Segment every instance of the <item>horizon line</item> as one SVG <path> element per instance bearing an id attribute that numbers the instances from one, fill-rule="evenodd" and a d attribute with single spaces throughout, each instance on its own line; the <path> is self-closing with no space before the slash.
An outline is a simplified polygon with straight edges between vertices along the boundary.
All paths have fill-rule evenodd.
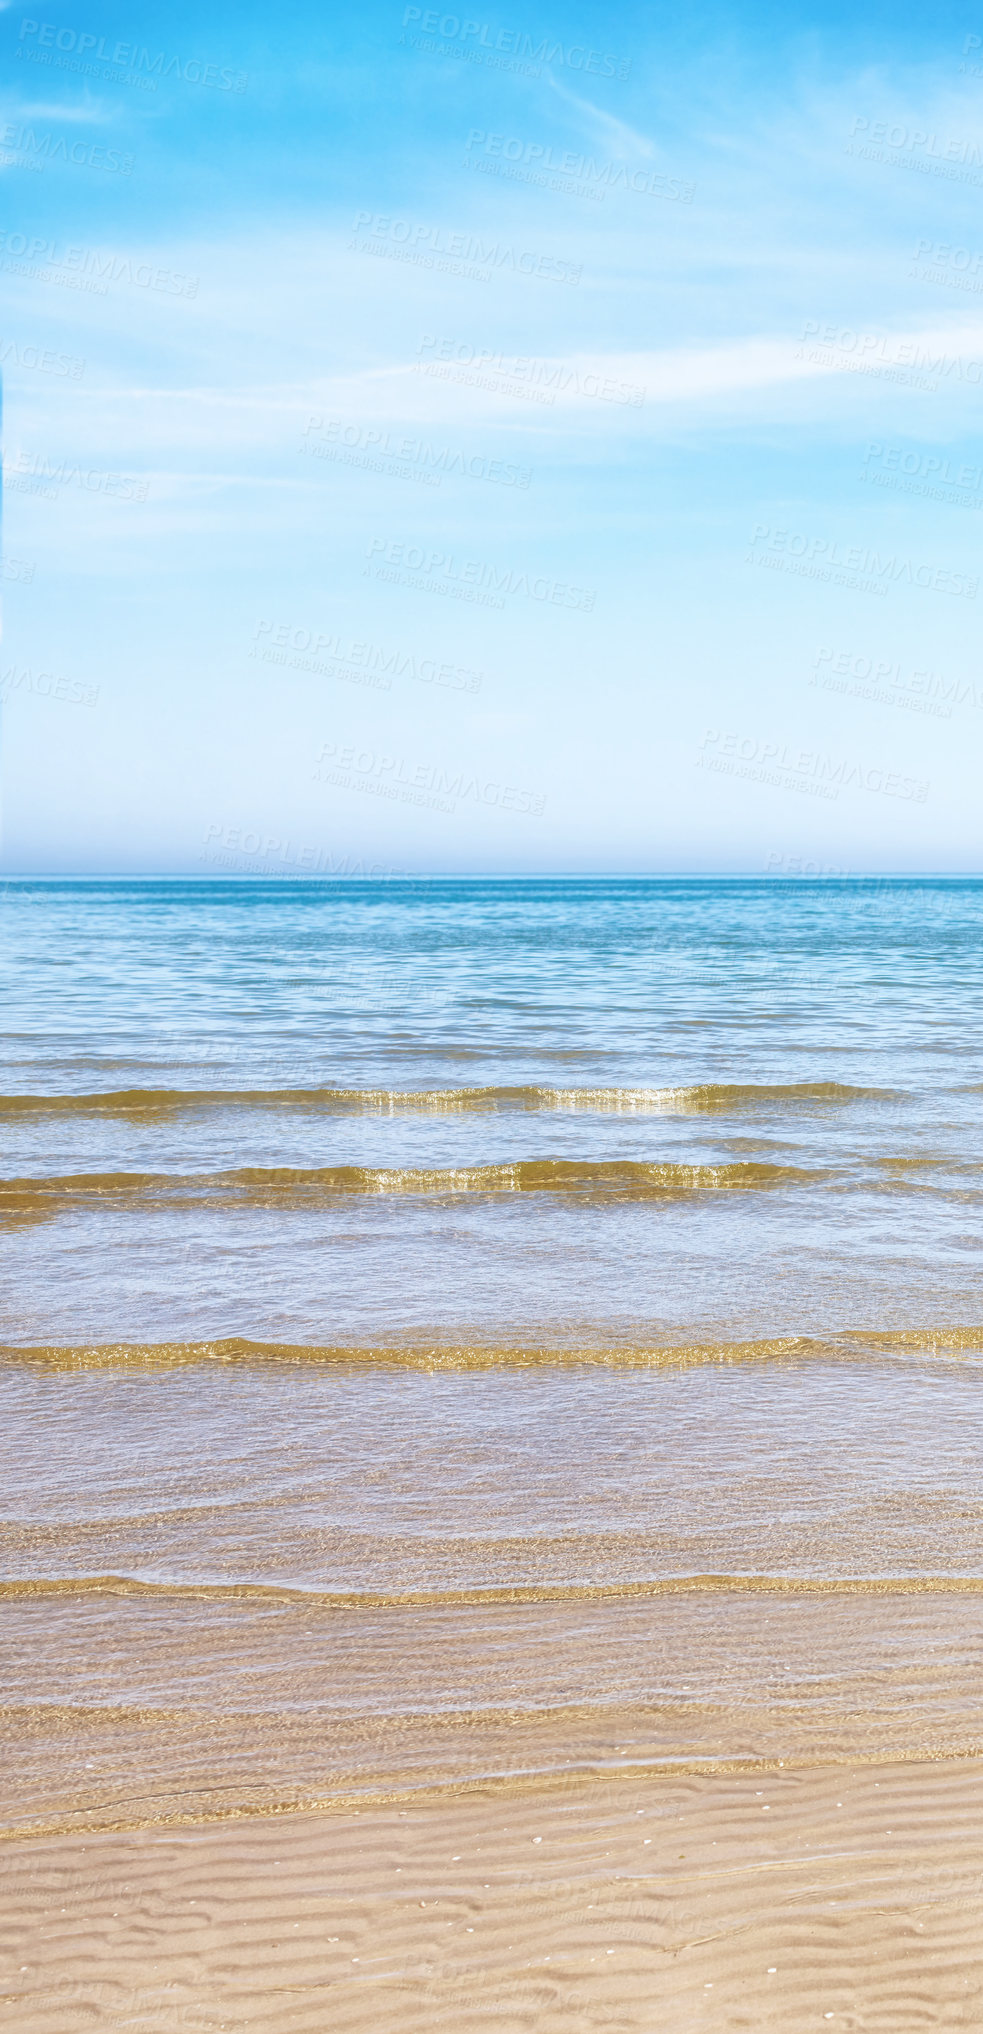
<path id="1" fill-rule="evenodd" d="M 413 887 L 422 883 L 595 882 L 813 882 L 832 883 L 871 882 L 974 882 L 983 880 L 983 871 L 929 870 L 769 870 L 531 871 L 454 871 L 380 874 L 291 872 L 283 874 L 242 871 L 210 876 L 188 871 L 162 869 L 155 871 L 95 870 L 80 872 L 0 872 L 0 891 L 15 884 L 118 882 L 144 883 L 165 882 L 231 887 L 244 885 L 281 888 L 292 883 L 306 887 L 364 884 Z"/>

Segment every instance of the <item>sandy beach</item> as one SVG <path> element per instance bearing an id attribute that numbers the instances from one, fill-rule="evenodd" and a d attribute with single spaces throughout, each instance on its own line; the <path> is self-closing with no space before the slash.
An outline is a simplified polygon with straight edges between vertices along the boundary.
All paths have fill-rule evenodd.
<path id="1" fill-rule="evenodd" d="M 883 2034 L 979 2028 L 983 2011 L 983 1774 L 975 1760 L 566 1782 L 375 1807 L 358 1813 L 265 1817 L 198 1826 L 8 1842 L 0 1853 L 4 1926 L 0 2025 L 18 2034 L 80 2034 L 91 2026 L 185 2034 L 256 2028 L 264 2034 L 521 2034 L 730 2034 L 805 2034 L 828 2027 Z"/>
<path id="2" fill-rule="evenodd" d="M 487 895 L 466 885 L 434 904 L 302 896 L 260 902 L 112 886 L 83 906 L 58 888 L 24 911 L 19 938 L 54 953 L 87 924 L 93 952 L 120 954 L 97 1009 L 79 973 L 56 1036 L 23 978 L 29 1068 L 2 1096 L 0 1477 L 0 2034 L 825 2034 L 978 2034 L 983 2024 L 983 1499 L 979 1242 L 983 1197 L 983 1083 L 967 1087 L 965 955 L 983 955 L 983 906 L 972 892 L 928 994 L 922 981 L 928 905 L 905 892 L 911 941 L 895 955 L 896 920 L 822 895 L 808 939 L 785 891 L 710 885 Z M 221 944 L 216 1069 L 143 1048 L 147 998 L 166 980 L 196 1009 L 205 946 Z M 402 940 L 415 1001 L 403 1012 L 335 1023 L 333 969 L 374 965 Z M 685 994 L 651 960 L 655 930 L 690 958 Z M 237 1014 L 262 978 L 269 1025 L 252 1033 Z M 435 968 L 448 989 L 448 1023 L 435 1032 L 428 988 Z M 312 953 L 311 1005 L 296 1005 L 299 951 Z M 90 1065 L 91 1037 L 106 1035 L 113 1064 Z M 726 983 L 706 968 L 711 937 L 726 957 Z M 776 973 L 761 1017 L 760 955 Z M 836 996 L 854 982 L 849 1033 Z"/>

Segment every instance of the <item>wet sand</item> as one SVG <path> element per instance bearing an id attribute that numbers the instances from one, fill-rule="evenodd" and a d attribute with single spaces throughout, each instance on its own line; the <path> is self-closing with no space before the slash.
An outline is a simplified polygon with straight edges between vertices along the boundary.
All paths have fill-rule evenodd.
<path id="1" fill-rule="evenodd" d="M 3 1939 L 0 2026 L 24 2034 L 153 2029 L 158 2034 L 214 2034 L 252 2028 L 267 2034 L 390 2034 L 695 2034 L 802 2034 L 827 2028 L 890 2034 L 983 2025 L 983 1768 L 973 1759 L 542 1783 L 347 1811 L 6 1842 L 0 1850 Z"/>

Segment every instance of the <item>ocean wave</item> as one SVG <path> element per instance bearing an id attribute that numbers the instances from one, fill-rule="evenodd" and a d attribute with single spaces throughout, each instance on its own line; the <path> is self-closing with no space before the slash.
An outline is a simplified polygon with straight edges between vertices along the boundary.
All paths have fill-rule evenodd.
<path id="1" fill-rule="evenodd" d="M 818 1184 L 830 1176 L 822 1171 L 750 1161 L 703 1165 L 542 1158 L 462 1167 L 369 1167 L 350 1165 L 311 1168 L 251 1167 L 201 1174 L 93 1172 L 0 1180 L 0 1222 L 36 1221 L 81 1201 L 140 1202 L 166 1200 L 197 1204 L 301 1205 L 338 1196 L 568 1194 L 600 1200 L 648 1200 L 717 1191 L 753 1191 Z"/>
<path id="2" fill-rule="evenodd" d="M 936 1573 L 920 1575 L 836 1575 L 710 1572 L 604 1582 L 557 1582 L 398 1590 L 329 1590 L 268 1583 L 157 1580 L 117 1573 L 51 1577 L 7 1578 L 0 1580 L 0 1602 L 106 1595 L 151 1600 L 241 1603 L 244 1607 L 269 1605 L 343 1611 L 409 1608 L 418 1609 L 643 1599 L 696 1594 L 816 1596 L 983 1594 L 983 1576 Z"/>
<path id="3" fill-rule="evenodd" d="M 0 1095 L 0 1116 L 81 1114 L 153 1119 L 179 1113 L 237 1108 L 345 1114 L 411 1112 L 436 1115 L 493 1111 L 546 1112 L 568 1109 L 585 1112 L 699 1114 L 739 1111 L 761 1106 L 810 1103 L 836 1105 L 897 1098 L 892 1090 L 870 1087 L 854 1087 L 835 1082 L 804 1082 L 787 1084 L 708 1083 L 690 1086 L 557 1088 L 549 1086 L 487 1086 L 423 1090 L 314 1088 L 182 1090 L 143 1088 L 65 1095 Z"/>
<path id="4" fill-rule="evenodd" d="M 640 1340 L 617 1343 L 479 1342 L 397 1341 L 384 1345 L 279 1343 L 235 1337 L 184 1342 L 51 1345 L 0 1344 L 0 1360 L 70 1370 L 137 1367 L 176 1368 L 207 1364 L 256 1366 L 286 1364 L 337 1367 L 397 1368 L 426 1371 L 461 1371 L 547 1367 L 594 1367 L 666 1370 L 703 1366 L 874 1359 L 983 1353 L 983 1324 L 899 1329 L 856 1328 L 824 1335 L 782 1335 L 752 1340 L 713 1340 L 657 1345 Z"/>

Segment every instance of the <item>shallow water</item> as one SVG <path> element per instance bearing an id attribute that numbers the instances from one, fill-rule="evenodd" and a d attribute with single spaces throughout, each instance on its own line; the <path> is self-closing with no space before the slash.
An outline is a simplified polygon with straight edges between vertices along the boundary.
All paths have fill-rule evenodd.
<path id="1" fill-rule="evenodd" d="M 17 1829 L 174 1819 L 190 1789 L 213 1813 L 355 1792 L 602 1765 L 629 1745 L 641 1761 L 957 1755 L 979 1735 L 977 1654 L 983 1602 L 981 1197 L 983 1193 L 983 885 L 971 882 L 574 882 L 388 885 L 23 884 L 0 898 L 5 973 L 0 1302 L 6 1715 L 18 1775 L 8 1810 Z"/>

